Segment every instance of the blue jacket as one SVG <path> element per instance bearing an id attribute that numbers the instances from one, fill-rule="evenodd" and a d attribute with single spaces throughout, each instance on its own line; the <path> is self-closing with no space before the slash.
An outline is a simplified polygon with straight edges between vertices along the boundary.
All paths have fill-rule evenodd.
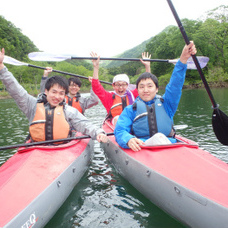
<path id="1" fill-rule="evenodd" d="M 162 97 L 164 100 L 163 104 L 166 111 L 170 118 L 173 120 L 173 117 L 178 107 L 180 100 L 182 92 L 182 88 L 185 80 L 185 77 L 187 68 L 187 64 L 183 64 L 179 60 L 175 66 L 170 80 L 167 86 L 166 85 L 165 93 Z M 132 126 L 133 121 L 136 115 L 136 111 L 132 109 L 132 105 L 130 105 L 126 107 L 125 108 L 119 117 L 116 125 L 115 128 L 114 132 L 116 140 L 119 145 L 124 148 L 129 148 L 127 145 L 128 141 L 132 138 L 136 136 L 130 134 Z M 144 102 L 148 105 L 152 105 L 150 104 L 154 103 L 154 99 L 148 102 Z M 144 137 L 143 141 L 147 140 Z"/>

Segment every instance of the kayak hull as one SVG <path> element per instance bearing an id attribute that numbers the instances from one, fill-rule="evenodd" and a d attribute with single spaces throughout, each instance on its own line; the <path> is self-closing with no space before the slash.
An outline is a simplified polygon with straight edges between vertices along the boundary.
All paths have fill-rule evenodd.
<path id="1" fill-rule="evenodd" d="M 166 147 L 145 148 L 138 152 L 133 152 L 132 150 L 120 148 L 115 141 L 115 137 L 112 136 L 107 144 L 102 145 L 108 159 L 114 166 L 118 173 L 126 179 L 133 186 L 153 203 L 173 217 L 189 227 L 217 227 L 225 228 L 228 223 L 228 211 L 227 200 L 228 184 L 221 185 L 220 180 L 227 183 L 228 177 L 228 165 L 206 152 L 202 150 L 193 142 L 186 146 L 182 145 Z M 198 170 L 211 167 L 214 173 L 217 169 L 220 176 L 216 183 L 216 178 L 210 177 L 210 171 L 206 177 L 204 172 L 201 173 L 197 171 L 197 173 L 192 170 L 192 163 L 195 162 L 194 166 L 203 166 Z M 185 161 L 183 168 L 179 168 L 178 160 L 184 159 Z M 107 132 L 111 130 L 105 124 L 103 127 Z M 224 195 L 220 197 L 215 198 L 216 192 Z M 207 185 L 208 191 L 204 190 L 203 185 Z M 146 156 L 144 158 L 137 159 L 141 156 Z M 176 164 L 168 164 L 174 162 L 176 159 Z M 226 189 L 220 189 L 224 186 Z M 166 159 L 169 161 L 166 164 Z M 217 185 L 219 189 L 221 190 L 217 190 Z"/>
<path id="2" fill-rule="evenodd" d="M 1 205 L 0 214 L 4 216 L 0 220 L 0 227 L 44 227 L 50 220 L 67 198 L 86 171 L 91 160 L 93 152 L 93 141 L 90 139 L 84 139 L 79 141 L 75 140 L 67 144 L 59 146 L 41 147 L 20 150 L 1 167 L 0 168 L 0 178 L 6 173 L 8 173 L 8 178 L 0 183 L 0 197 Z M 11 163 L 15 164 L 16 168 L 14 170 Z"/>

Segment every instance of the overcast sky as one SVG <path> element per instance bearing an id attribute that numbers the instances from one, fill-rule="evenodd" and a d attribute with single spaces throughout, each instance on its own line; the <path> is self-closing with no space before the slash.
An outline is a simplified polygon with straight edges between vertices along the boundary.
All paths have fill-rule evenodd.
<path id="1" fill-rule="evenodd" d="M 90 52 L 94 51 L 104 57 L 112 57 L 134 47 L 159 33 L 168 25 L 176 25 L 176 22 L 166 0 L 137 0 L 117 0 L 113 1 L 105 0 L 41 0 L 37 1 L 27 0 L 0 0 L 0 15 L 13 23 L 16 27 L 21 29 L 22 33 L 30 38 L 37 47 L 42 51 L 54 53 L 71 54 L 79 56 L 89 56 Z M 228 0 L 222 0 L 211 1 L 205 0 L 172 0 L 173 4 L 180 18 L 197 19 L 208 11 L 213 9 L 221 5 L 228 5 Z"/>

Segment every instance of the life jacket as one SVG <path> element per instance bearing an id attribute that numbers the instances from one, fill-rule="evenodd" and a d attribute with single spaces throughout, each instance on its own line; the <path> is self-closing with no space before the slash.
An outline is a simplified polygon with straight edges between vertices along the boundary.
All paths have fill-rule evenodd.
<path id="1" fill-rule="evenodd" d="M 115 94 L 114 93 L 112 97 L 113 99 L 113 103 L 109 113 L 109 116 L 113 118 L 114 117 L 121 114 L 124 108 L 129 105 L 129 100 L 128 96 L 121 97 Z"/>
<path id="2" fill-rule="evenodd" d="M 144 102 L 137 99 L 133 105 L 133 109 L 136 110 L 136 116 L 133 122 L 132 128 L 132 132 L 135 136 L 139 138 L 143 138 L 147 139 L 151 137 L 156 133 L 158 132 L 162 133 L 166 136 L 168 137 L 172 137 L 176 134 L 173 128 L 173 122 L 166 112 L 163 104 L 163 100 L 160 96 L 156 95 L 155 100 L 155 102 L 150 106 L 146 105 Z"/>
<path id="3" fill-rule="evenodd" d="M 30 135 L 33 141 L 39 141 L 52 140 L 66 138 L 69 136 L 70 131 L 70 127 L 68 123 L 65 118 L 65 115 L 63 109 L 63 105 L 58 105 L 58 106 L 54 108 L 50 108 L 49 104 L 45 105 L 43 104 L 45 103 L 37 103 L 36 112 L 33 120 L 29 127 L 29 129 Z"/>
<path id="4" fill-rule="evenodd" d="M 73 107 L 77 109 L 79 112 L 83 114 L 83 110 L 79 102 L 80 94 L 78 93 L 75 97 L 71 98 L 70 96 L 66 95 L 65 97 L 65 101 L 68 105 Z"/>

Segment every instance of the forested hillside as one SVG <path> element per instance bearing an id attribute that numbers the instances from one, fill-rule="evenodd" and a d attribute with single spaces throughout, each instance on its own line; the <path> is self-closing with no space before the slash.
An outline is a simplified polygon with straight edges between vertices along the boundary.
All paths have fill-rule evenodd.
<path id="1" fill-rule="evenodd" d="M 146 50 L 146 46 L 153 38 L 152 36 L 151 38 L 143 42 L 135 47 L 120 54 L 114 57 L 119 58 L 136 58 L 141 57 L 141 53 L 145 51 Z M 122 65 L 126 63 L 126 61 L 105 61 L 107 62 L 103 62 L 102 65 L 103 67 L 108 68 L 120 67 Z M 161 33 L 163 32 L 167 32 L 173 26 L 169 26 L 165 28 Z"/>
<path id="2" fill-rule="evenodd" d="M 49 62 L 34 62 L 28 59 L 28 53 L 36 51 L 40 51 L 39 50 L 28 37 L 22 34 L 20 29 L 15 27 L 11 22 L 6 20 L 4 17 L 0 16 L 0 48 L 5 48 L 6 55 L 14 58 L 22 62 L 29 63 L 29 64 L 44 67 L 50 66 L 57 70 L 76 74 L 84 76 L 91 76 L 93 68 L 91 63 L 81 60 L 77 60 L 65 61 L 57 63 Z M 20 83 L 30 92 L 35 94 L 39 93 L 39 87 L 42 75 L 43 75 L 43 70 L 31 67 L 25 66 L 17 66 L 6 64 L 7 68 L 11 71 Z M 88 87 L 91 83 L 87 80 L 83 81 L 84 88 Z M 6 90 L 0 81 L 0 92 Z M 54 73 L 50 74 L 53 75 Z M 4 93 L 7 94 L 7 92 Z"/>
<path id="3" fill-rule="evenodd" d="M 203 70 L 209 82 L 218 85 L 224 82 L 228 82 L 228 6 L 221 6 L 207 13 L 207 17 L 202 20 L 193 20 L 183 19 L 182 22 L 190 40 L 194 40 L 198 51 L 197 56 L 206 56 L 210 58 L 209 62 L 206 68 Z M 177 26 L 171 26 L 151 39 L 146 45 L 145 51 L 150 53 L 152 59 L 175 59 L 179 57 L 185 43 L 181 34 Z M 131 82 L 134 83 L 139 75 L 145 69 L 140 62 L 129 62 L 117 68 L 115 67 L 108 70 L 112 74 L 125 73 L 131 76 Z M 159 77 L 160 84 L 165 85 L 168 81 L 173 68 L 173 64 L 161 63 L 151 63 L 151 70 L 155 75 Z M 186 84 L 197 84 L 201 81 L 198 72 L 195 70 L 188 70 L 187 75 Z M 138 54 L 138 56 L 133 56 L 140 58 L 142 54 Z"/>
<path id="4" fill-rule="evenodd" d="M 6 20 L 1 16 L 0 17 L 0 46 L 5 48 L 6 51 L 8 56 L 14 56 L 14 58 L 18 58 L 22 60 L 22 59 L 26 58 L 26 54 L 33 51 L 38 51 L 38 48 L 34 45 L 30 39 L 21 33 L 20 29 L 15 27 L 12 23 Z"/>
<path id="5" fill-rule="evenodd" d="M 221 6 L 208 12 L 207 16 L 201 20 L 195 20 L 181 19 L 190 40 L 194 40 L 198 51 L 197 56 L 206 56 L 210 58 L 208 65 L 203 70 L 208 82 L 216 86 L 224 85 L 228 80 L 228 6 Z M 17 60 L 44 67 L 48 66 L 52 66 L 55 70 L 59 70 L 84 76 L 92 76 L 93 68 L 90 61 L 76 60 L 71 60 L 59 62 L 34 62 L 28 59 L 27 54 L 39 50 L 30 39 L 21 33 L 20 29 L 15 27 L 12 23 L 0 16 L 0 48 L 4 47 L 7 55 L 17 59 Z M 179 57 L 185 43 L 177 26 L 169 26 L 161 30 L 162 32 L 148 40 L 144 41 L 139 45 L 117 56 L 123 58 L 141 58 L 141 53 L 145 51 L 150 53 L 152 59 L 175 59 Z M 144 71 L 144 66 L 139 62 L 125 62 L 109 61 L 100 67 L 99 76 L 101 80 L 111 82 L 114 75 L 121 73 L 127 73 L 130 77 L 131 83 L 135 83 L 138 75 Z M 44 70 L 33 68 L 26 66 L 14 66 L 6 64 L 9 69 L 26 89 L 36 95 L 39 91 L 39 85 Z M 159 79 L 160 85 L 166 85 L 173 69 L 174 65 L 169 63 L 159 63 L 153 62 L 151 65 L 151 70 Z M 201 81 L 197 70 L 188 70 L 187 73 L 185 85 L 200 84 Z M 90 81 L 83 79 L 83 91 L 90 89 Z M 4 92 L 4 87 L 0 81 L 0 90 Z"/>

